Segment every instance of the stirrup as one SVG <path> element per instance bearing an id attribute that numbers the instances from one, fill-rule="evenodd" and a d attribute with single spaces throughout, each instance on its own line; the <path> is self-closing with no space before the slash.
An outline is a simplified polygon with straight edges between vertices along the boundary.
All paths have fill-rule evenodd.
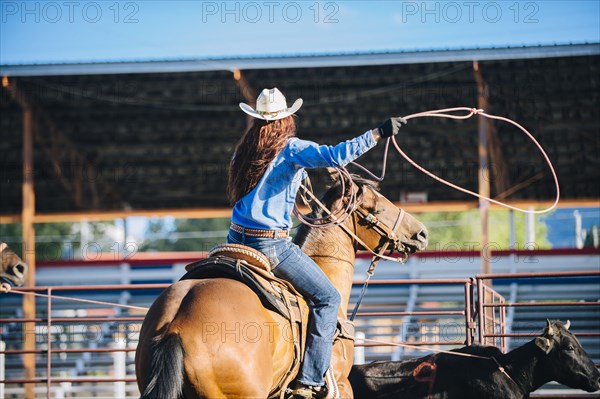
<path id="1" fill-rule="evenodd" d="M 341 398 L 338 386 L 334 376 L 333 366 L 330 366 L 325 375 L 325 384 L 318 391 L 316 387 L 306 385 L 296 380 L 292 384 L 291 389 L 288 387 L 288 391 L 293 399 L 339 399 Z"/>
<path id="2" fill-rule="evenodd" d="M 321 387 L 316 387 L 308 385 L 295 381 L 292 389 L 291 390 L 291 398 L 296 399 L 325 399 L 328 395 L 328 390 L 326 384 Z"/>

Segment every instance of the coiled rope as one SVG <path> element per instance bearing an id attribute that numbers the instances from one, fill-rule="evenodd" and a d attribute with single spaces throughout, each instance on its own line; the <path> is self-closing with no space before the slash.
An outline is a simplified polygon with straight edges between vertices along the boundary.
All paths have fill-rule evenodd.
<path id="1" fill-rule="evenodd" d="M 315 198 L 313 194 L 312 186 L 308 177 L 301 186 L 305 193 L 300 193 L 300 197 L 307 206 L 312 202 L 316 202 L 321 209 L 325 211 L 324 216 L 315 218 L 302 214 L 295 203 L 293 214 L 301 223 L 314 228 L 322 228 L 329 227 L 333 225 L 341 225 L 351 214 L 356 209 L 357 203 L 357 192 L 352 182 L 352 177 L 346 168 L 341 167 L 333 169 L 338 173 L 342 197 L 346 203 L 344 207 L 344 201 L 340 201 L 337 207 L 330 211 Z M 346 190 L 346 179 L 349 183 L 350 194 L 345 198 L 344 197 Z"/>
<path id="2" fill-rule="evenodd" d="M 525 213 L 538 214 L 549 212 L 557 206 L 560 198 L 560 189 L 558 179 L 554 168 L 547 154 L 539 143 L 527 129 L 511 119 L 495 115 L 487 114 L 484 110 L 480 109 L 464 107 L 457 107 L 427 111 L 406 116 L 404 118 L 408 120 L 411 119 L 425 117 L 438 117 L 454 119 L 467 119 L 475 115 L 506 122 L 515 126 L 525 133 L 528 138 L 534 143 L 541 153 L 547 164 L 553 177 L 556 190 L 556 195 L 554 203 L 546 209 L 540 210 L 530 210 L 517 207 L 508 204 L 482 195 L 469 190 L 452 183 L 434 174 L 418 164 L 407 155 L 400 147 L 397 142 L 395 137 L 391 137 L 391 140 L 398 153 L 417 169 L 438 181 L 457 190 L 503 207 Z M 455 115 L 449 113 L 451 112 L 458 112 L 463 111 L 469 112 L 465 115 Z M 382 171 L 385 171 L 385 163 Z"/>

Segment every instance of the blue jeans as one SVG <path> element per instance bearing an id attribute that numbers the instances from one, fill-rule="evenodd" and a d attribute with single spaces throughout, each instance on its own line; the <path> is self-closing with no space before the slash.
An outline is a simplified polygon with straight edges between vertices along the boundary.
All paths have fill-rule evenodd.
<path id="1" fill-rule="evenodd" d="M 329 367 L 331 359 L 333 335 L 337 324 L 337 314 L 341 300 L 340 294 L 317 264 L 289 239 L 280 239 L 249 237 L 231 230 L 227 238 L 228 243 L 244 244 L 260 251 L 268 257 L 271 263 L 273 272 L 277 277 L 289 281 L 304 297 L 310 309 L 306 348 L 303 362 L 297 379 L 302 383 L 321 387 L 324 383 L 324 375 Z"/>

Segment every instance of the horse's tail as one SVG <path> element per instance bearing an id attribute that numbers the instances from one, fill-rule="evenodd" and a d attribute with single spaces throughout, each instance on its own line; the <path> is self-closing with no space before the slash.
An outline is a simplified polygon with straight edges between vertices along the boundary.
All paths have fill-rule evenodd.
<path id="1" fill-rule="evenodd" d="M 183 349 L 180 337 L 175 333 L 155 337 L 152 348 L 152 356 L 150 378 L 149 382 L 140 399 L 179 399 L 182 395 L 184 378 L 183 359 Z"/>

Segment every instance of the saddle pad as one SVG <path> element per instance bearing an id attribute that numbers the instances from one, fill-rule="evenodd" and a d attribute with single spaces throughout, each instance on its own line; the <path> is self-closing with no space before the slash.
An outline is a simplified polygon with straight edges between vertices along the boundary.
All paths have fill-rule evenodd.
<path id="1" fill-rule="evenodd" d="M 209 258 L 195 262 L 186 266 L 187 273 L 179 280 L 196 279 L 221 278 L 227 278 L 239 281 L 246 285 L 256 293 L 264 307 L 280 314 L 289 320 L 290 315 L 284 302 L 281 295 L 267 289 L 264 285 L 271 285 L 264 278 L 261 285 L 260 278 L 241 260 L 222 256 L 214 256 Z"/>

